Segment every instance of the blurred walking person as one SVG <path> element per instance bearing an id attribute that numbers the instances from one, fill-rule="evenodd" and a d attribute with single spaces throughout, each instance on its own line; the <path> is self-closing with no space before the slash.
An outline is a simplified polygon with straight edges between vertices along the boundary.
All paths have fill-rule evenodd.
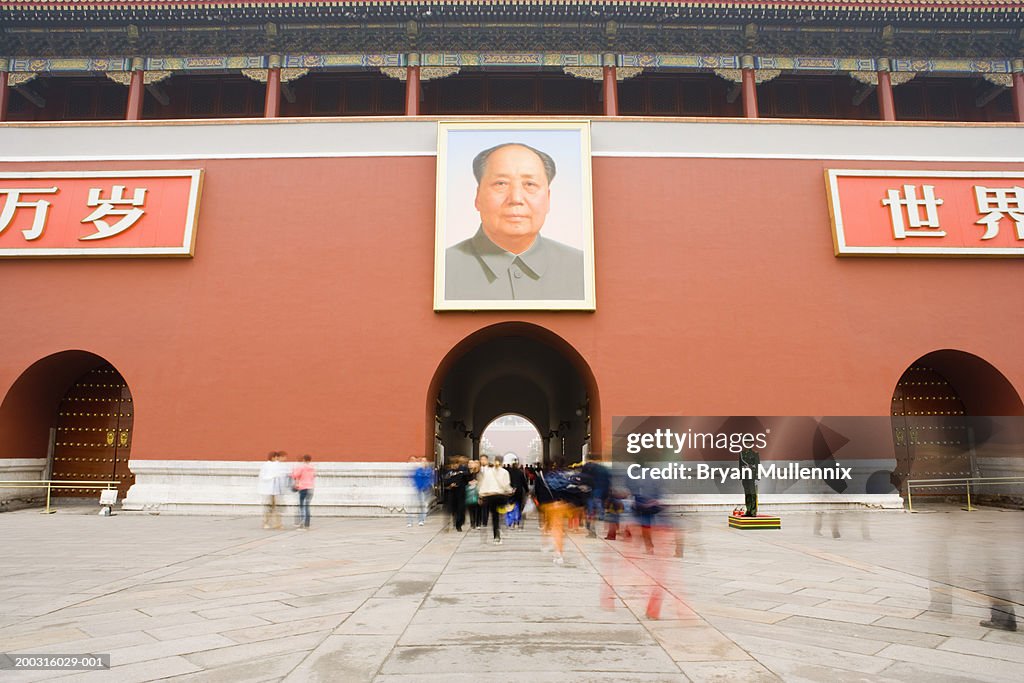
<path id="1" fill-rule="evenodd" d="M 486 454 L 480 454 L 478 462 L 478 472 L 476 477 L 479 491 L 479 485 L 481 482 L 482 472 L 490 466 L 489 459 Z M 479 500 L 480 510 L 480 522 L 478 526 L 482 527 L 487 525 L 488 519 L 488 510 L 485 501 Z"/>
<path id="2" fill-rule="evenodd" d="M 481 507 L 478 494 L 478 478 L 480 470 L 480 465 L 479 461 L 472 460 L 468 462 L 468 478 L 465 493 L 466 508 L 469 518 L 471 529 L 476 529 L 482 525 L 481 520 Z"/>
<path id="3" fill-rule="evenodd" d="M 407 527 L 412 527 L 414 518 L 418 515 L 418 526 L 424 526 L 430 503 L 430 497 L 433 493 L 434 479 L 434 470 L 425 457 L 419 456 L 412 456 L 409 461 L 415 465 L 410 475 L 413 490 L 413 501 L 407 514 Z"/>
<path id="4" fill-rule="evenodd" d="M 582 468 L 582 474 L 591 482 L 592 490 L 587 503 L 586 516 L 586 527 L 588 531 L 588 537 L 597 538 L 597 521 L 605 518 L 605 511 L 610 492 L 611 474 L 607 467 L 601 462 L 602 458 L 601 454 L 591 454 Z"/>
<path id="5" fill-rule="evenodd" d="M 306 454 L 301 457 L 301 462 L 292 469 L 291 476 L 294 490 L 298 492 L 299 500 L 296 528 L 310 529 L 310 505 L 315 483 L 316 472 L 314 467 L 311 463 L 312 457 Z"/>
<path id="6" fill-rule="evenodd" d="M 547 473 L 539 472 L 535 489 L 546 529 L 552 539 L 555 553 L 553 563 L 560 566 L 564 564 L 564 538 L 569 520 L 580 513 L 585 508 L 592 489 L 580 473 L 556 468 Z"/>
<path id="7" fill-rule="evenodd" d="M 282 461 L 286 454 L 282 451 L 273 451 L 268 453 L 267 460 L 261 465 L 257 488 L 257 493 L 263 497 L 263 529 L 282 529 L 280 512 L 281 498 L 286 491 L 287 467 Z"/>
<path id="8" fill-rule="evenodd" d="M 466 464 L 468 459 L 463 456 L 455 456 L 450 463 L 449 468 L 444 475 L 443 483 L 445 491 L 445 501 L 452 523 L 456 531 L 461 532 L 465 521 L 466 501 L 466 489 L 469 477 L 469 471 Z"/>
<path id="9" fill-rule="evenodd" d="M 481 467 L 478 483 L 478 496 L 491 519 L 493 528 L 493 543 L 499 546 L 502 542 L 500 532 L 500 521 L 502 516 L 497 509 L 504 505 L 513 493 L 513 489 L 510 483 L 508 471 L 501 467 L 501 457 L 495 457 L 494 462 L 486 467 Z"/>
<path id="10" fill-rule="evenodd" d="M 511 529 L 513 527 L 522 529 L 523 514 L 529 486 L 527 478 L 518 464 L 518 457 L 514 454 L 510 453 L 503 458 L 503 465 L 509 474 L 510 484 L 514 490 L 510 502 L 514 502 L 517 507 L 517 511 L 512 519 L 513 523 L 508 525 Z"/>

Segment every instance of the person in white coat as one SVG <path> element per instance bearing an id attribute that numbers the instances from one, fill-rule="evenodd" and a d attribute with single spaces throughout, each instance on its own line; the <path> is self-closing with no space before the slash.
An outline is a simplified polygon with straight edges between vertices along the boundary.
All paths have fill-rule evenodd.
<path id="1" fill-rule="evenodd" d="M 490 466 L 482 467 L 478 476 L 478 497 L 481 506 L 487 510 L 491 518 L 493 530 L 493 542 L 497 545 L 502 544 L 500 533 L 500 515 L 497 509 L 506 503 L 509 497 L 513 492 L 508 471 L 502 467 L 500 457 L 495 457 Z"/>
<path id="2" fill-rule="evenodd" d="M 281 504 L 281 497 L 285 494 L 287 486 L 287 464 L 282 461 L 286 454 L 279 451 L 273 451 L 268 454 L 267 459 L 260 468 L 257 493 L 263 497 L 264 508 L 263 517 L 263 529 L 282 529 L 280 510 Z"/>

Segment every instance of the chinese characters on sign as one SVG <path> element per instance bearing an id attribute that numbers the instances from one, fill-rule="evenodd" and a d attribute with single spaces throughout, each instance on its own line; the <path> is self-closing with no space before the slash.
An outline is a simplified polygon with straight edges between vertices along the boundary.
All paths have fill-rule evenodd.
<path id="1" fill-rule="evenodd" d="M 903 185 L 903 197 L 901 198 L 898 190 L 892 189 L 887 190 L 887 198 L 882 200 L 882 204 L 889 206 L 894 235 L 895 239 L 904 239 L 908 236 L 945 237 L 946 233 L 940 230 L 937 208 L 943 203 L 943 199 L 937 199 L 934 194 L 934 185 L 924 185 L 921 200 L 916 197 L 916 185 Z M 903 220 L 904 207 L 907 214 L 907 224 Z M 923 209 L 924 215 L 920 215 Z"/>
<path id="2" fill-rule="evenodd" d="M 19 173 L 0 173 L 0 257 L 45 256 L 191 256 L 193 252 L 202 170 L 162 171 Z"/>
<path id="3" fill-rule="evenodd" d="M 6 195 L 6 200 L 0 215 L 0 235 L 8 228 L 18 208 L 33 209 L 34 213 L 31 229 L 22 231 L 26 240 L 35 240 L 42 236 L 51 202 L 41 199 L 37 201 L 21 201 L 21 194 L 33 194 L 56 193 L 59 188 L 51 187 L 49 188 L 32 188 L 8 189 L 0 188 L 0 195 Z"/>
<path id="4" fill-rule="evenodd" d="M 1024 256 L 1024 173 L 1002 172 L 828 170 L 827 176 L 834 242 L 836 255 L 887 255 Z"/>
<path id="5" fill-rule="evenodd" d="M 142 217 L 145 212 L 142 208 L 145 202 L 146 188 L 139 188 L 134 191 L 133 196 L 129 199 L 124 198 L 125 185 L 115 185 L 109 199 L 101 199 L 99 188 L 90 188 L 87 206 L 92 207 L 97 207 L 90 215 L 83 219 L 82 223 L 93 222 L 97 230 L 94 234 L 79 238 L 83 240 L 89 240 L 110 238 L 117 235 L 131 227 Z M 102 219 L 107 215 L 124 216 L 112 226 Z M 115 209 L 114 204 L 128 205 L 134 208 L 126 209 Z"/>
<path id="6" fill-rule="evenodd" d="M 1000 225 L 1005 216 L 1013 222 L 1018 240 L 1024 240 L 1024 188 L 1017 186 L 1010 188 L 990 188 L 978 185 L 974 187 L 975 191 L 978 212 L 984 216 L 976 223 L 987 226 L 987 230 L 981 239 L 986 240 L 994 238 L 999 234 Z"/>

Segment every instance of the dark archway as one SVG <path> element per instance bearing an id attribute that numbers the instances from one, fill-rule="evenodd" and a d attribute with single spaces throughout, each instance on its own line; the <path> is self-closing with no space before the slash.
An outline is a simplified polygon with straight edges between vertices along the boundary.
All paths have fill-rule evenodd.
<path id="1" fill-rule="evenodd" d="M 428 452 L 477 457 L 483 429 L 495 418 L 508 413 L 519 414 L 534 424 L 541 435 L 545 462 L 563 458 L 577 460 L 595 444 L 599 444 L 600 406 L 595 378 L 588 364 L 574 348 L 559 336 L 539 326 L 520 322 L 508 322 L 487 327 L 465 338 L 448 353 L 438 366 L 427 394 Z"/>
<path id="2" fill-rule="evenodd" d="M 892 395 L 891 411 L 896 463 L 891 482 L 905 493 L 906 479 L 935 479 L 980 476 L 1001 476 L 1019 467 L 1007 464 L 1007 458 L 1018 458 L 1024 412 L 1024 404 L 1014 387 L 1002 373 L 982 358 L 959 350 L 946 349 L 931 352 L 914 361 L 902 374 Z M 937 488 L 929 491 L 936 495 L 946 495 L 959 491 Z"/>
<path id="3" fill-rule="evenodd" d="M 134 408 L 130 391 L 122 375 L 105 358 L 86 351 L 71 350 L 53 354 L 34 363 L 14 382 L 0 406 L 0 443 L 4 444 L 6 457 L 29 458 L 49 458 L 46 470 L 49 479 L 73 481 L 120 481 L 118 497 L 123 497 L 134 480 L 128 468 L 132 438 Z M 60 492 L 62 496 L 98 497 L 98 491 L 89 489 L 68 489 Z"/>

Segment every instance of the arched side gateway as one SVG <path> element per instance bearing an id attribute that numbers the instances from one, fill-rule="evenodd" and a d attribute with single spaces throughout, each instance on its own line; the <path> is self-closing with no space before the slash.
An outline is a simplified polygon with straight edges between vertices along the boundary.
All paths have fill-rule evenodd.
<path id="1" fill-rule="evenodd" d="M 456 345 L 439 364 L 428 389 L 426 411 L 426 452 L 435 454 L 436 459 L 458 454 L 478 458 L 483 430 L 496 418 L 509 413 L 521 415 L 536 426 L 541 438 L 542 461 L 548 463 L 558 459 L 577 461 L 600 444 L 600 403 L 596 380 L 588 364 L 571 344 L 545 328 L 524 322 L 508 322 L 493 325 L 471 334 Z"/>
<path id="2" fill-rule="evenodd" d="M 135 480 L 128 467 L 131 447 L 134 411 L 131 393 L 124 378 L 108 361 L 93 353 L 75 350 L 57 353 L 37 361 L 14 382 L 0 406 L 0 443 L 4 444 L 4 457 L 42 462 L 40 477 L 56 480 L 102 482 L 118 480 L 119 499 L 123 497 Z M 63 489 L 53 495 L 95 498 L 100 494 L 94 489 Z"/>
<path id="3" fill-rule="evenodd" d="M 914 361 L 902 374 L 892 395 L 891 414 L 896 463 L 891 482 L 905 495 L 907 479 L 929 479 L 1024 475 L 1024 459 L 1016 450 L 1022 439 L 1024 404 L 1014 387 L 1002 373 L 982 358 L 962 351 L 946 349 L 931 352 Z M 961 488 L 921 489 L 920 495 L 962 494 Z"/>

